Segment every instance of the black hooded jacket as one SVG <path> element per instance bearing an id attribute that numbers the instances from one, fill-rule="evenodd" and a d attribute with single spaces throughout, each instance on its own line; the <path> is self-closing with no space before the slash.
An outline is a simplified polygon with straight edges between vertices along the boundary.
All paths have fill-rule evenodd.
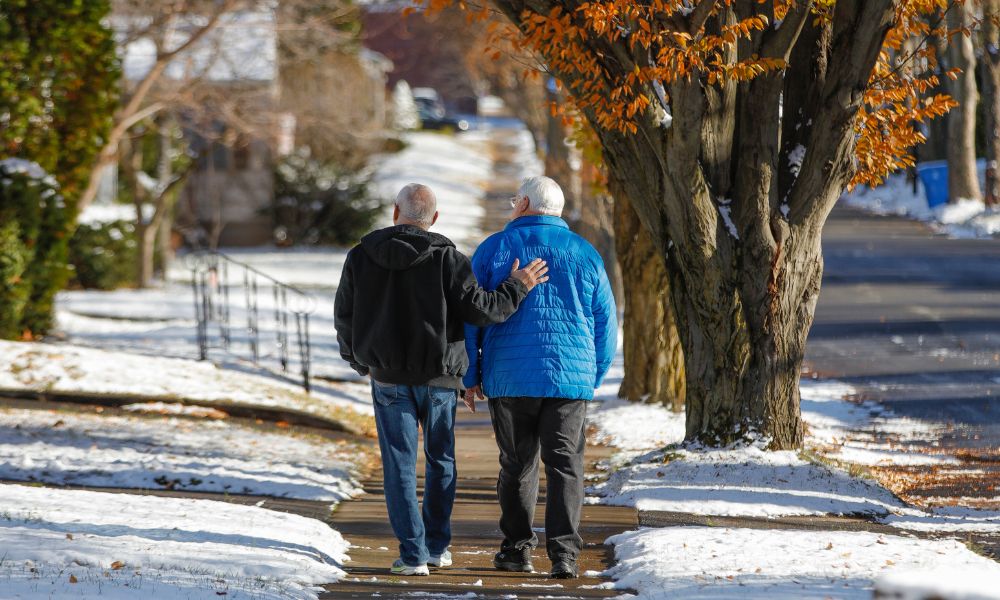
<path id="1" fill-rule="evenodd" d="M 410 225 L 400 225 L 371 232 L 347 255 L 335 301 L 335 324 L 341 355 L 360 375 L 370 374 L 378 382 L 411 385 L 431 385 L 462 389 L 462 378 L 469 366 L 464 342 L 464 322 L 484 326 L 503 322 L 512 315 L 528 292 L 523 284 L 511 277 L 490 293 L 480 288 L 472 271 L 470 260 L 456 249 L 448 238 Z"/>

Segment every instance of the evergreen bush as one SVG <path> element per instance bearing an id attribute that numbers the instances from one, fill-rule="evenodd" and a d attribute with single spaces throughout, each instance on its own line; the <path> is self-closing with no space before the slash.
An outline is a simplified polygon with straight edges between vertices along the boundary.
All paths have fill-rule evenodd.
<path id="1" fill-rule="evenodd" d="M 4 164 L 0 180 L 0 338 L 29 338 L 43 334 L 51 327 L 54 296 L 69 280 L 67 243 L 75 225 L 77 195 L 86 187 L 96 157 L 104 144 L 117 106 L 119 69 L 112 32 L 103 22 L 110 10 L 110 0 L 3 0 L 0 4 L 0 158 Z"/>

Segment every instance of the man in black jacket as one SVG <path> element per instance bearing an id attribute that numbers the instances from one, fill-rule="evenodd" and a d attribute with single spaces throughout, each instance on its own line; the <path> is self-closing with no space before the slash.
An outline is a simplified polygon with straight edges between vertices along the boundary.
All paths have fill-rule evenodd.
<path id="1" fill-rule="evenodd" d="M 491 293 L 479 288 L 469 260 L 445 237 L 428 231 L 438 218 L 434 193 L 425 185 L 408 184 L 397 195 L 393 218 L 395 226 L 370 233 L 347 256 L 335 301 L 335 323 L 342 357 L 361 375 L 371 375 L 376 421 L 383 466 L 384 489 L 390 523 L 399 542 L 400 558 L 392 565 L 392 573 L 402 575 L 428 575 L 428 566 L 450 566 L 450 518 L 455 495 L 454 423 L 456 403 L 468 362 L 464 341 L 464 322 L 484 326 L 506 321 L 533 287 L 548 280 L 546 263 L 538 259 L 520 271 L 516 259 L 509 278 Z M 423 508 L 420 512 L 416 492 L 416 469 L 418 426 L 423 429 L 426 466 Z"/>

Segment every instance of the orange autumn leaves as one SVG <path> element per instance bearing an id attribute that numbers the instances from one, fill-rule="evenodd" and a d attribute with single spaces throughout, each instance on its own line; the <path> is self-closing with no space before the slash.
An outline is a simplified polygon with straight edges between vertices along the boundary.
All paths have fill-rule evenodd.
<path id="1" fill-rule="evenodd" d="M 779 29 L 790 10 L 800 6 L 801 0 L 750 0 L 759 5 L 752 16 L 736 18 L 733 10 L 721 24 L 714 17 L 738 3 L 734 0 L 592 0 L 565 7 L 568 3 L 556 4 L 547 14 L 526 10 L 519 15 L 519 31 L 512 28 L 504 35 L 514 46 L 538 55 L 551 73 L 560 78 L 577 110 L 588 113 L 598 127 L 635 134 L 638 120 L 660 105 L 671 82 L 697 78 L 709 87 L 730 81 L 744 81 L 785 68 L 786 48 L 779 48 L 768 56 L 737 56 L 737 45 L 757 39 L 771 28 Z M 931 37 L 954 35 L 968 32 L 948 32 L 939 16 L 953 0 L 902 0 L 896 8 L 896 19 L 870 78 L 856 121 L 856 172 L 851 184 L 878 184 L 893 170 L 913 165 L 912 148 L 925 140 L 920 124 L 944 114 L 956 104 L 948 96 L 931 92 L 940 84 Z M 807 18 L 816 26 L 834 19 L 835 0 L 814 0 Z M 456 0 L 424 0 L 432 11 L 456 4 Z"/>

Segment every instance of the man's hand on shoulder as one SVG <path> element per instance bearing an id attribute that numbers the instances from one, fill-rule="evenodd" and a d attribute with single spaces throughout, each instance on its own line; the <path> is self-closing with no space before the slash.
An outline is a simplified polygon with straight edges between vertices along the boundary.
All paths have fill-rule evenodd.
<path id="1" fill-rule="evenodd" d="M 547 275 L 548 270 L 547 263 L 541 259 L 535 259 L 523 269 L 519 269 L 520 263 L 519 259 L 515 258 L 511 270 L 511 276 L 519 281 L 530 291 L 537 285 L 545 282 L 549 279 Z"/>
<path id="2" fill-rule="evenodd" d="M 475 401 L 477 397 L 480 399 L 485 399 L 480 385 L 477 385 L 465 390 L 464 395 L 464 402 L 471 412 L 475 414 L 476 410 Z"/>

